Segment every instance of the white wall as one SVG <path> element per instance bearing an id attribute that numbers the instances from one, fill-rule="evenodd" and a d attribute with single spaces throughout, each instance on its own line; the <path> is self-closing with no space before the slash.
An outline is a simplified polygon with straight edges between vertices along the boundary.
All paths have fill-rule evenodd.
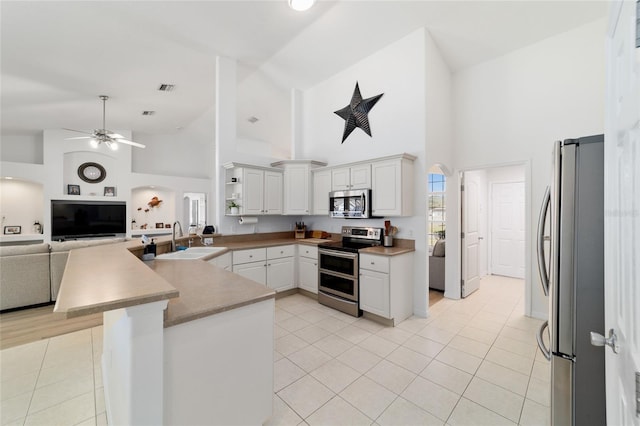
<path id="1" fill-rule="evenodd" d="M 146 149 L 135 149 L 132 154 L 132 161 L 131 168 L 133 172 L 150 174 L 202 178 L 209 178 L 214 176 L 214 149 L 215 115 L 212 107 L 188 126 L 171 134 L 160 135 L 137 132 L 133 133 L 133 140 L 146 145 Z"/>
<path id="2" fill-rule="evenodd" d="M 6 179 L 0 179 L 0 232 L 4 232 L 4 226 L 21 226 L 21 234 L 33 234 L 33 225 L 37 220 L 40 224 L 44 224 L 43 207 L 43 188 L 42 184 L 29 181 L 14 179 L 10 180 Z"/>
<path id="3" fill-rule="evenodd" d="M 54 129 L 43 131 L 43 164 L 36 164 L 4 161 L 0 164 L 2 177 L 10 177 L 39 184 L 41 188 L 30 214 L 24 214 L 23 221 L 29 222 L 29 226 L 23 227 L 23 233 L 31 229 L 36 216 L 44 226 L 44 240 L 50 240 L 51 224 L 50 199 L 127 201 L 127 217 L 133 218 L 132 188 L 156 185 L 166 187 L 172 195 L 172 199 L 166 199 L 166 206 L 172 205 L 172 211 L 165 214 L 171 223 L 176 218 L 183 217 L 183 205 L 182 200 L 184 192 L 200 192 L 206 194 L 207 199 L 211 199 L 211 179 L 132 173 L 131 168 L 132 149 L 137 149 L 121 143 L 117 151 L 112 151 L 102 144 L 98 149 L 89 149 L 86 141 L 64 141 L 70 132 Z M 81 181 L 77 175 L 78 166 L 87 161 L 92 161 L 102 164 L 107 172 L 107 177 L 103 182 L 92 184 Z M 3 196 L 0 206 L 0 211 L 9 219 L 13 217 L 22 217 L 28 196 L 15 197 Z M 67 184 L 77 184 L 81 186 L 81 196 L 67 195 Z M 118 187 L 116 197 L 103 197 L 105 185 Z M 132 136 L 129 131 L 116 130 L 126 137 Z M 208 218 L 213 216 L 208 207 Z"/>
<path id="4" fill-rule="evenodd" d="M 325 161 L 330 166 L 406 152 L 417 156 L 414 166 L 414 217 L 391 218 L 391 223 L 399 228 L 398 238 L 416 239 L 414 298 L 414 314 L 427 316 L 427 269 L 426 224 L 427 160 L 431 163 L 439 161 L 450 163 L 449 116 L 449 99 L 448 70 L 429 35 L 423 28 L 414 32 L 319 84 L 303 92 L 303 118 L 302 141 L 297 157 Z M 333 113 L 349 104 L 357 80 L 363 99 L 385 93 L 369 114 L 372 138 L 358 128 L 341 144 L 345 121 Z M 308 227 L 338 233 L 342 225 L 353 225 L 353 221 L 316 217 L 305 219 Z M 382 219 L 358 220 L 358 225 L 382 227 Z"/>
<path id="5" fill-rule="evenodd" d="M 604 129 L 604 66 L 605 20 L 599 20 L 495 59 L 456 73 L 453 78 L 455 165 L 457 170 L 505 164 L 524 163 L 530 165 L 531 179 L 528 186 L 527 219 L 529 223 L 527 257 L 531 259 L 526 272 L 526 313 L 539 318 L 547 318 L 547 300 L 540 289 L 535 260 L 535 223 L 545 187 L 549 182 L 551 170 L 551 149 L 554 140 L 603 133 Z M 447 263 L 447 286 L 459 286 L 459 265 Z M 449 236 L 459 233 L 457 221 L 447 222 Z M 447 187 L 454 192 L 458 186 L 458 176 L 455 172 Z M 456 253 L 459 249 L 459 242 L 452 239 L 448 244 L 448 252 Z M 450 197 L 448 207 L 448 211 L 458 211 L 457 198 Z"/>
<path id="6" fill-rule="evenodd" d="M 289 91 L 281 89 L 264 73 L 259 70 L 238 82 L 237 95 L 237 120 L 238 150 L 244 154 L 259 152 L 266 157 L 285 159 L 291 159 L 291 132 L 290 95 Z M 248 122 L 248 117 L 257 117 L 259 121 L 252 123 Z"/>
<path id="7" fill-rule="evenodd" d="M 35 135 L 14 135 L 2 134 L 0 137 L 0 161 L 39 164 L 43 164 L 43 140 L 42 133 Z"/>

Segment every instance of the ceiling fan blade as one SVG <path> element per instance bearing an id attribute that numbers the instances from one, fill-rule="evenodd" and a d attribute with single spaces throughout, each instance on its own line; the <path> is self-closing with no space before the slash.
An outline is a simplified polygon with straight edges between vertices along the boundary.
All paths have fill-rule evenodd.
<path id="1" fill-rule="evenodd" d="M 133 146 L 140 148 L 145 148 L 147 147 L 143 144 L 125 139 L 123 138 L 119 138 L 121 139 L 114 139 L 115 142 L 127 144 Z"/>
<path id="2" fill-rule="evenodd" d="M 63 128 L 63 130 L 71 131 L 79 133 L 81 133 L 89 135 L 93 135 L 93 133 L 84 131 L 76 130 L 75 129 Z"/>
<path id="3" fill-rule="evenodd" d="M 66 138 L 63 140 L 72 140 L 87 139 L 91 139 L 94 137 L 90 136 L 83 136 L 81 137 L 76 137 Z"/>

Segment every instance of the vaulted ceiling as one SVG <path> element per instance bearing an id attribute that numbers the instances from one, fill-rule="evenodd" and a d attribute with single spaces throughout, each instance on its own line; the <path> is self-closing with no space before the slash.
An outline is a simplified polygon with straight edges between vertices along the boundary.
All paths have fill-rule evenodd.
<path id="1" fill-rule="evenodd" d="M 239 82 L 257 71 L 266 72 L 278 85 L 303 89 L 313 85 L 419 28 L 426 26 L 453 72 L 460 70 L 605 16 L 608 10 L 607 1 L 350 1 L 320 1 L 309 11 L 301 13 L 290 10 L 285 0 L 239 1 L 4 1 L 0 2 L 1 76 L 1 134 L 34 134 L 48 128 L 94 129 L 100 126 L 102 107 L 97 95 L 105 94 L 111 97 L 107 104 L 107 127 L 153 133 L 169 133 L 177 128 L 186 126 L 213 106 L 215 89 L 215 58 L 219 55 L 237 59 Z M 174 91 L 162 92 L 157 90 L 161 83 L 176 84 Z M 154 116 L 142 116 L 144 110 L 157 111 Z"/>

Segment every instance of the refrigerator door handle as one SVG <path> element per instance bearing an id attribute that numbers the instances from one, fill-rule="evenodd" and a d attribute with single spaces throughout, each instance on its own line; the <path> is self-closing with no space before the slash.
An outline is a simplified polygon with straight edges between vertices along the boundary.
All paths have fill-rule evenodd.
<path id="1" fill-rule="evenodd" d="M 546 219 L 550 204 L 550 187 L 547 185 L 543 199 L 538 221 L 537 250 L 537 259 L 539 274 L 543 291 L 545 296 L 548 296 L 549 290 L 549 277 L 545 257 L 544 243 L 545 239 L 544 232 L 546 223 Z"/>
<path id="2" fill-rule="evenodd" d="M 539 348 L 547 360 L 550 361 L 551 359 L 551 353 L 549 349 L 545 346 L 543 338 L 543 333 L 546 328 L 548 328 L 548 321 L 545 321 L 541 326 L 538 331 L 536 335 L 537 343 Z"/>

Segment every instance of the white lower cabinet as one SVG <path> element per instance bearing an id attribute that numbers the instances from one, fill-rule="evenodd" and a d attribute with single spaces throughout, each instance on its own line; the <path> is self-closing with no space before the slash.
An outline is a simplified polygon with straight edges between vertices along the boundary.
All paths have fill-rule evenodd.
<path id="1" fill-rule="evenodd" d="M 318 290 L 318 249 L 314 246 L 306 246 L 300 245 L 298 248 L 298 287 L 313 293 L 317 294 Z"/>
<path id="2" fill-rule="evenodd" d="M 237 250 L 233 252 L 233 272 L 264 285 L 266 285 L 266 248 L 259 248 L 257 249 Z"/>
<path id="3" fill-rule="evenodd" d="M 384 256 L 368 254 L 360 254 L 360 308 L 364 311 L 392 320 L 397 324 L 412 315 L 413 309 L 413 252 L 392 256 Z"/>
<path id="4" fill-rule="evenodd" d="M 280 291 L 291 289 L 295 287 L 294 278 L 295 265 L 293 256 L 292 257 L 278 259 L 268 260 L 267 267 L 267 286 L 273 290 Z"/>
<path id="5" fill-rule="evenodd" d="M 227 252 L 223 254 L 207 261 L 207 262 L 216 266 L 224 269 L 228 271 L 232 271 L 232 254 L 231 252 Z"/>
<path id="6" fill-rule="evenodd" d="M 389 274 L 364 269 L 360 269 L 360 308 L 365 311 L 370 312 L 385 318 L 391 318 L 389 307 L 390 290 Z"/>
<path id="7" fill-rule="evenodd" d="M 266 265 L 265 261 L 260 261 L 258 262 L 253 262 L 237 265 L 233 265 L 233 272 L 264 285 L 266 285 Z"/>
<path id="8" fill-rule="evenodd" d="M 295 245 L 286 245 L 266 248 L 239 250 L 233 252 L 233 272 L 253 280 L 277 291 L 287 290 L 295 287 Z"/>

